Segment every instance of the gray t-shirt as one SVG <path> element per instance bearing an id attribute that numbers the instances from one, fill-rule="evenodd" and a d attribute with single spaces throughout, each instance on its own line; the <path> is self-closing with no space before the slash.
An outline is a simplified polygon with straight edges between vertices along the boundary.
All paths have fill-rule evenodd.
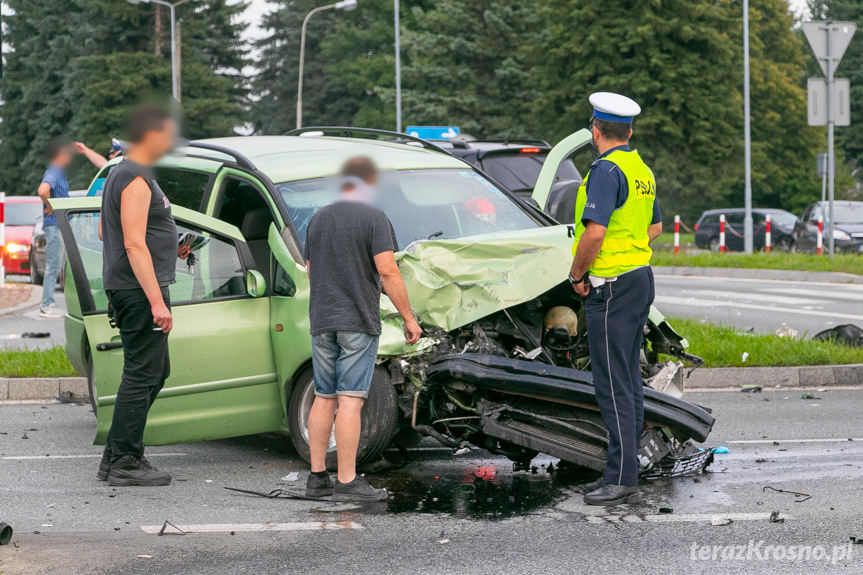
<path id="1" fill-rule="evenodd" d="M 105 290 L 132 289 L 141 287 L 131 268 L 126 251 L 121 223 L 120 201 L 123 190 L 137 177 L 144 178 L 151 191 L 151 199 L 147 217 L 146 244 L 151 256 L 156 277 L 160 286 L 166 286 L 175 282 L 175 270 L 178 248 L 178 237 L 176 225 L 171 214 L 171 204 L 160 188 L 151 169 L 125 159 L 110 171 L 105 183 L 102 199 L 101 221 L 103 237 L 103 284 Z"/>
<path id="2" fill-rule="evenodd" d="M 312 217 L 307 229 L 304 257 L 310 264 L 310 322 L 312 335 L 335 331 L 345 331 L 379 335 L 381 331 L 380 316 L 381 283 L 373 257 L 381 252 L 398 250 L 397 241 L 390 221 L 383 212 L 367 204 L 351 201 L 340 201 L 321 209 Z"/>

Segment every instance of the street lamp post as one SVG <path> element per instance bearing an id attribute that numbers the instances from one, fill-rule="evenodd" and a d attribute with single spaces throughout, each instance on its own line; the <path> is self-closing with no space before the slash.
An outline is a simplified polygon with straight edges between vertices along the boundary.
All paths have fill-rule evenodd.
<path id="1" fill-rule="evenodd" d="M 744 141 L 745 182 L 744 199 L 745 212 L 744 217 L 744 253 L 753 253 L 753 238 L 752 198 L 751 175 L 751 120 L 750 97 L 750 65 L 749 42 L 749 0 L 743 0 L 743 38 L 744 60 Z"/>
<path id="2" fill-rule="evenodd" d="M 177 33 L 176 24 L 176 8 L 190 1 L 191 0 L 180 0 L 174 3 L 169 2 L 165 0 L 126 0 L 131 4 L 136 5 L 153 3 L 168 7 L 170 14 L 171 38 L 172 90 L 172 96 L 175 102 L 180 102 L 179 85 L 179 65 L 178 61 L 176 37 Z"/>
<path id="3" fill-rule="evenodd" d="M 400 0 L 394 0 L 394 21 L 395 43 L 395 72 L 396 94 L 396 132 L 402 132 L 402 105 L 401 82 L 400 57 Z"/>
<path id="4" fill-rule="evenodd" d="M 300 53 L 298 76 L 298 87 L 296 117 L 296 129 L 302 128 L 302 107 L 303 79 L 304 67 L 305 45 L 307 24 L 312 16 L 316 13 L 331 9 L 350 11 L 357 7 L 357 0 L 342 0 L 335 3 L 314 8 L 306 15 L 302 23 Z"/>

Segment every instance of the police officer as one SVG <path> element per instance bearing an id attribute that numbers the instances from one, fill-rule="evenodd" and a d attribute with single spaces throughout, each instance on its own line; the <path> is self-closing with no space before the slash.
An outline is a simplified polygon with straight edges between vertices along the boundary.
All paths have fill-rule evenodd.
<path id="1" fill-rule="evenodd" d="M 592 505 L 611 505 L 640 502 L 641 496 L 638 487 L 638 452 L 643 424 L 643 384 L 640 371 L 640 352 L 644 327 L 654 295 L 654 278 L 649 266 L 651 255 L 650 242 L 661 233 L 661 216 L 655 192 L 655 182 L 652 172 L 628 143 L 631 136 L 633 118 L 642 111 L 636 102 L 622 95 L 602 92 L 591 95 L 589 99 L 594 109 L 591 125 L 593 144 L 597 156 L 578 192 L 576 203 L 576 226 L 570 280 L 576 293 L 586 297 L 585 304 L 588 336 L 596 399 L 609 436 L 605 474 L 584 497 L 585 503 Z"/>

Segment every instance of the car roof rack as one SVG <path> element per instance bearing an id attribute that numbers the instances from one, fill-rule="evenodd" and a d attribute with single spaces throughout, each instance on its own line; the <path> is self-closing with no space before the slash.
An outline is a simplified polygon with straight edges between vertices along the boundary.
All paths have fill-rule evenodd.
<path id="1" fill-rule="evenodd" d="M 183 147 L 214 151 L 232 158 L 236 165 L 244 169 L 254 172 L 258 171 L 254 163 L 246 156 L 230 148 L 224 146 L 198 141 L 191 141 L 186 143 Z M 209 156 L 190 154 L 184 154 L 187 156 L 213 160 L 214 158 Z"/>
<path id="2" fill-rule="evenodd" d="M 427 140 L 399 132 L 376 129 L 335 126 L 309 126 L 311 127 L 300 128 L 284 133 L 285 136 L 315 137 L 339 137 L 386 141 L 411 145 L 417 145 L 422 148 L 450 155 L 448 151 Z"/>

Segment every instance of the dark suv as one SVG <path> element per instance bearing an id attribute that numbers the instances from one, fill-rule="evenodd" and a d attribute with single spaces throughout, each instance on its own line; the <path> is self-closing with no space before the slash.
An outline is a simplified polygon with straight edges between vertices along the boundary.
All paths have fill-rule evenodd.
<path id="1" fill-rule="evenodd" d="M 503 186 L 529 202 L 543 164 L 551 148 L 550 143 L 540 140 L 482 140 L 474 139 L 470 136 L 463 135 L 449 140 L 435 140 L 434 144 L 452 154 L 476 166 Z M 557 172 L 547 206 L 547 213 L 563 224 L 574 222 L 575 201 L 578 188 L 583 180 L 572 159 L 567 159 L 561 165 Z"/>
<path id="2" fill-rule="evenodd" d="M 695 232 L 694 236 L 696 247 L 713 251 L 719 251 L 720 214 L 726 214 L 726 248 L 730 251 L 743 251 L 744 247 L 743 239 L 745 210 L 741 208 L 717 209 L 705 211 L 694 226 Z M 765 242 L 766 220 L 765 216 L 769 214 L 771 218 L 771 246 L 775 249 L 783 251 L 791 251 L 794 246 L 794 229 L 797 219 L 792 213 L 779 209 L 752 209 L 753 223 L 753 246 L 756 251 L 764 248 Z"/>

